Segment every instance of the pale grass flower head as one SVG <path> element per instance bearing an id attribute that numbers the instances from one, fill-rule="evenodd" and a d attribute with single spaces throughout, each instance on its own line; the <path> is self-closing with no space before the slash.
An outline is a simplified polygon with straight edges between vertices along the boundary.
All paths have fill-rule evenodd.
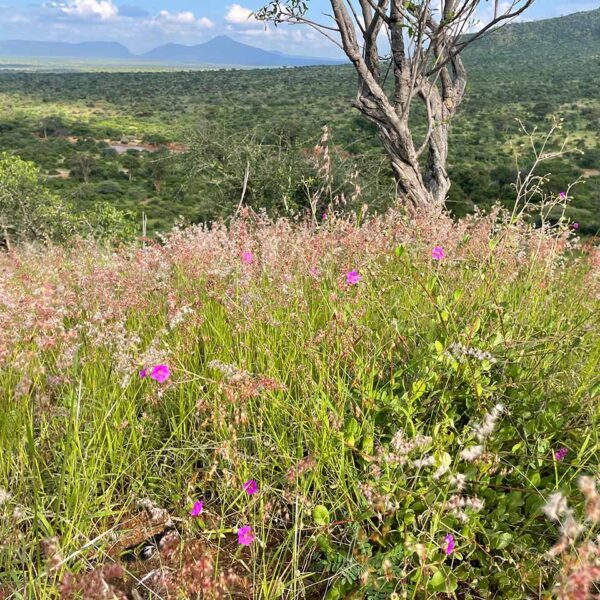
<path id="1" fill-rule="evenodd" d="M 569 511 L 568 505 L 565 496 L 560 492 L 554 492 L 548 499 L 542 510 L 549 519 L 553 521 L 559 521 L 561 516 L 568 513 Z"/>
<path id="2" fill-rule="evenodd" d="M 478 458 L 483 454 L 484 450 L 483 445 L 475 445 L 477 446 L 472 446 L 468 448 L 463 449 L 460 454 L 460 458 L 468 462 L 472 462 Z"/>

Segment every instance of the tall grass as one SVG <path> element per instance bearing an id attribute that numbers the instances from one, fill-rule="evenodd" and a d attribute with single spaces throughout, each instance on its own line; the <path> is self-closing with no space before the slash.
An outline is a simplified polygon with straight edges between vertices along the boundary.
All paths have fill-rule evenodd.
<path id="1" fill-rule="evenodd" d="M 598 475 L 598 440 L 600 252 L 596 246 L 583 247 L 565 230 L 535 229 L 496 212 L 455 223 L 442 214 L 422 214 L 410 220 L 394 212 L 360 222 L 330 214 L 322 225 L 244 214 L 228 226 L 176 230 L 159 245 L 113 250 L 81 240 L 69 248 L 25 248 L 0 255 L 0 489 L 0 586 L 10 598 L 76 597 L 79 584 L 85 597 L 173 597 L 333 598 L 536 597 L 550 593 L 557 560 L 545 557 L 557 536 L 540 511 L 551 492 L 572 489 L 579 474 Z M 157 551 L 146 561 L 135 547 L 166 529 Z M 138 372 L 161 364 L 170 367 L 170 377 L 161 383 Z M 256 538 L 249 547 L 237 545 L 236 530 L 249 524 Z M 249 478 L 258 481 L 259 493 L 249 496 L 242 487 Z M 205 502 L 200 517 L 188 514 L 198 500 Z M 435 246 L 445 250 L 442 261 L 431 258 Z M 444 541 L 450 534 L 456 546 L 449 553 Z M 359 283 L 348 283 L 349 271 L 359 273 Z M 503 413 L 489 421 L 499 403 Z M 112 565 L 124 571 L 100 572 Z"/>

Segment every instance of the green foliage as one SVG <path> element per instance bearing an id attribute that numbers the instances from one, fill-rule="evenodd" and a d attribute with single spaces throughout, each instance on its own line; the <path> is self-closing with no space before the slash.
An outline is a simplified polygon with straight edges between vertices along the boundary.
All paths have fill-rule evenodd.
<path id="1" fill-rule="evenodd" d="M 358 165 L 361 202 L 380 212 L 393 198 L 392 176 L 374 126 L 361 117 L 351 105 L 356 92 L 356 75 L 350 66 L 260 70 L 227 70 L 196 72 L 70 73 L 0 72 L 0 147 L 36 163 L 48 176 L 47 187 L 81 209 L 100 199 L 140 217 L 147 214 L 150 230 L 166 230 L 181 216 L 189 222 L 204 222 L 235 211 L 239 203 L 248 159 L 256 160 L 250 171 L 249 201 L 253 207 L 285 213 L 286 203 L 294 209 L 307 207 L 311 191 L 301 183 L 314 177 L 307 157 L 320 138 L 323 125 L 330 127 L 332 154 L 339 158 L 338 185 Z M 451 130 L 449 168 L 453 184 L 447 204 L 457 217 L 469 214 L 477 207 L 488 209 L 499 200 L 509 207 L 514 202 L 515 153 L 520 154 L 520 167 L 526 169 L 533 160 L 516 118 L 530 129 L 546 130 L 552 113 L 564 118 L 563 133 L 581 153 L 570 154 L 554 162 L 549 190 L 555 194 L 582 177 L 566 215 L 579 223 L 582 234 L 595 234 L 600 228 L 600 173 L 599 156 L 600 106 L 595 85 L 600 76 L 597 54 L 600 10 L 554 20 L 515 24 L 470 46 L 465 54 L 469 80 L 465 101 Z M 413 114 L 418 139 L 425 133 L 423 111 Z M 110 147 L 125 142 L 133 149 L 121 152 Z M 81 189 L 87 178 L 95 187 Z M 193 153 L 185 155 L 190 139 Z"/>
<path id="2" fill-rule="evenodd" d="M 16 242 L 37 241 L 64 241 L 75 235 L 91 236 L 97 239 L 115 241 L 124 241 L 132 238 L 135 232 L 131 216 L 106 203 L 97 203 L 92 210 L 77 211 L 45 186 L 37 166 L 18 157 L 3 153 L 0 157 L 0 243 L 9 247 Z"/>
<path id="3" fill-rule="evenodd" d="M 39 170 L 36 166 L 17 157 L 2 153 L 0 158 L 0 241 L 5 245 L 11 246 L 11 242 L 19 242 L 39 239 L 46 240 L 63 240 L 73 233 L 75 225 L 68 209 L 57 195 L 51 193 L 41 182 Z"/>

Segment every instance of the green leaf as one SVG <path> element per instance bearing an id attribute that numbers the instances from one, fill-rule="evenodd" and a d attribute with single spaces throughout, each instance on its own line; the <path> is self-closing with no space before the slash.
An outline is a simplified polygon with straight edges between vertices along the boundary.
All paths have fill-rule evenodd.
<path id="1" fill-rule="evenodd" d="M 330 524 L 330 515 L 328 509 L 322 505 L 318 505 L 314 507 L 312 513 L 313 519 L 316 525 L 323 526 Z"/>

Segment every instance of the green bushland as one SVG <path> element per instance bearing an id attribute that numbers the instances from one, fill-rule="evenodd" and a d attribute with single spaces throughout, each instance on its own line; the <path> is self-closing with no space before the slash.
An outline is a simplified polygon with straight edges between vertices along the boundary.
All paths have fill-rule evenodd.
<path id="1" fill-rule="evenodd" d="M 53 598 L 66 572 L 80 573 L 121 559 L 110 552 L 115 526 L 151 502 L 169 512 L 184 543 L 202 543 L 215 559 L 215 570 L 231 568 L 244 579 L 243 597 L 373 598 L 408 597 L 512 598 L 549 597 L 560 560 L 545 556 L 559 535 L 540 510 L 551 494 L 561 489 L 579 506 L 576 482 L 582 473 L 598 477 L 599 313 L 599 249 L 582 245 L 565 229 L 539 229 L 496 213 L 455 222 L 443 215 L 417 215 L 410 221 L 397 212 L 359 221 L 330 213 L 325 224 L 269 220 L 248 212 L 229 225 L 173 231 L 160 245 L 111 249 L 92 241 L 74 241 L 67 247 L 29 247 L 0 255 L 0 391 L 0 487 L 5 488 L 0 509 L 0 586 L 17 598 Z M 123 563 L 124 579 L 111 582 L 123 590 L 167 560 L 165 549 L 156 561 Z M 164 383 L 137 376 L 139 369 L 167 364 L 172 374 Z M 45 563 L 40 540 L 55 537 L 63 560 Z M 190 572 L 190 554 L 181 553 L 173 578 L 183 587 Z M 250 525 L 257 538 L 250 547 L 236 547 L 236 528 Z M 251 477 L 259 483 L 259 494 L 245 495 L 241 485 Z M 189 517 L 189 509 L 196 500 L 204 499 L 202 518 Z M 476 433 L 493 419 L 480 453 Z M 472 506 L 452 513 L 449 505 L 462 499 Z M 447 556 L 445 537 L 452 534 L 456 549 Z M 433 247 L 444 247 L 445 259 L 432 260 Z M 359 273 L 358 284 L 346 283 L 350 270 Z M 407 454 L 399 451 L 403 443 L 417 447 Z M 569 452 L 559 461 L 554 454 L 564 447 Z M 492 418 L 497 404 L 505 410 Z"/>
<path id="2" fill-rule="evenodd" d="M 167 231 L 180 216 L 190 222 L 203 222 L 234 212 L 240 199 L 248 157 L 263 157 L 262 165 L 272 162 L 272 170 L 250 163 L 248 202 L 253 208 L 281 212 L 284 196 L 294 206 L 306 207 L 316 173 L 306 155 L 320 138 L 322 126 L 329 125 L 331 150 L 343 166 L 342 182 L 357 168 L 364 201 L 373 212 L 383 210 L 394 196 L 391 173 L 374 128 L 350 105 L 356 94 L 356 75 L 350 66 L 285 69 L 158 72 L 61 72 L 0 72 L 0 148 L 35 162 L 49 178 L 47 184 L 52 191 L 83 209 L 101 199 L 120 209 L 147 215 L 150 231 Z M 511 208 L 514 198 L 515 154 L 520 154 L 519 167 L 525 170 L 534 162 L 517 118 L 531 131 L 536 127 L 545 130 L 552 114 L 564 118 L 563 132 L 577 151 L 544 166 L 553 176 L 546 191 L 557 194 L 580 177 L 568 214 L 584 234 L 595 235 L 600 228 L 600 103 L 598 99 L 600 11 L 591 11 L 553 20 L 516 24 L 473 45 L 465 55 L 469 79 L 465 100 L 451 129 L 449 168 L 452 184 L 447 207 L 459 218 L 477 208 L 489 209 L 498 201 Z M 118 154 L 106 141 L 141 141 L 151 144 L 149 151 Z M 414 118 L 417 137 L 425 131 L 422 112 L 416 111 Z M 182 151 L 189 146 L 198 147 L 198 140 L 208 141 L 202 153 Z M 181 144 L 169 153 L 167 144 Z"/>

